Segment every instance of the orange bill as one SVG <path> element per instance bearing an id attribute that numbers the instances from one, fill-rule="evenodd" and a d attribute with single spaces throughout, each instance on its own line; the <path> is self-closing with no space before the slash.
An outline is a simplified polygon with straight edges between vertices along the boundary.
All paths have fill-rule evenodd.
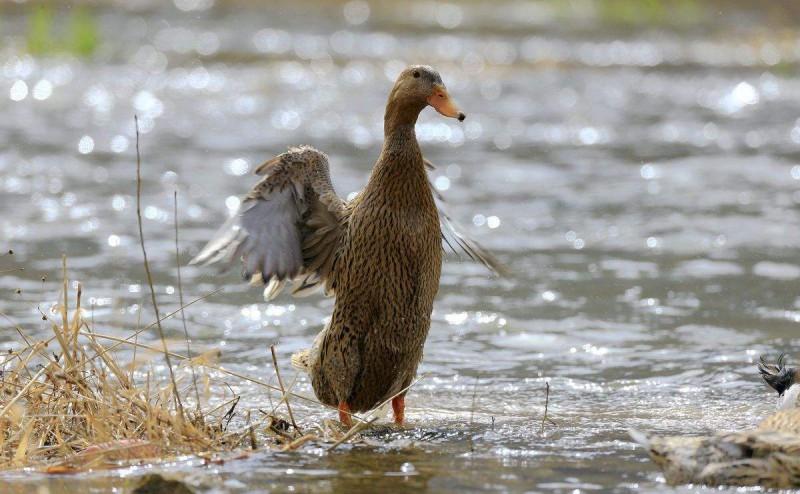
<path id="1" fill-rule="evenodd" d="M 463 121 L 467 116 L 457 107 L 448 94 L 444 86 L 439 84 L 434 84 L 434 92 L 427 100 L 428 104 L 432 106 L 439 113 L 447 117 L 456 118 L 460 121 Z"/>

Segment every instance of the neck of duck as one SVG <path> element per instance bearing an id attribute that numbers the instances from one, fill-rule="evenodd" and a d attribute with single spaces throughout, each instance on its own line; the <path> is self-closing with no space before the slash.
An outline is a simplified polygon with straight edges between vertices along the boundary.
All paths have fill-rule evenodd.
<path id="1" fill-rule="evenodd" d="M 419 194 L 430 194 L 428 181 L 421 152 L 415 135 L 415 125 L 419 114 L 426 105 L 416 104 L 394 100 L 390 100 L 387 105 L 384 120 L 384 141 L 381 155 L 371 175 L 368 188 L 380 187 L 382 195 L 389 197 L 394 196 L 400 200 L 409 200 L 416 201 L 420 200 Z"/>

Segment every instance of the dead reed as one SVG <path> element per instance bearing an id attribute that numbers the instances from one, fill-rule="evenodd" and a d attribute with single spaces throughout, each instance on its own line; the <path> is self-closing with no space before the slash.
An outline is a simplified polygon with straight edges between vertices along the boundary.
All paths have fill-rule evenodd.
<path id="1" fill-rule="evenodd" d="M 133 347 L 158 350 L 132 340 L 142 329 L 126 339 L 97 333 L 82 305 L 82 287 L 79 283 L 74 293 L 74 305 L 70 304 L 67 279 L 65 275 L 61 300 L 49 313 L 39 311 L 51 334 L 37 339 L 16 327 L 22 340 L 20 349 L 9 348 L 0 359 L 0 468 L 39 467 L 51 473 L 66 473 L 91 468 L 117 466 L 145 458 L 163 459 L 185 454 L 216 454 L 234 451 L 250 433 L 247 429 L 234 431 L 228 429 L 235 399 L 214 406 L 199 404 L 191 413 L 178 406 L 182 381 L 191 379 L 192 373 L 181 373 L 167 383 L 151 369 L 133 373 L 137 361 L 125 364 L 120 360 L 121 350 L 129 355 Z M 182 361 L 175 369 L 191 366 L 196 373 L 222 369 L 205 355 L 192 359 L 170 352 L 173 357 Z M 66 257 L 62 265 L 66 274 Z M 207 388 L 213 381 L 205 379 Z"/>

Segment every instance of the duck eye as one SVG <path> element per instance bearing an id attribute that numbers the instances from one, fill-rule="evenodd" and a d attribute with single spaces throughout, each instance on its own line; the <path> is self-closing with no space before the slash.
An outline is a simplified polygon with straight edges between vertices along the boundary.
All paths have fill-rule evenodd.
<path id="1" fill-rule="evenodd" d="M 419 78 L 420 76 L 420 72 L 415 70 L 413 74 L 414 78 Z"/>

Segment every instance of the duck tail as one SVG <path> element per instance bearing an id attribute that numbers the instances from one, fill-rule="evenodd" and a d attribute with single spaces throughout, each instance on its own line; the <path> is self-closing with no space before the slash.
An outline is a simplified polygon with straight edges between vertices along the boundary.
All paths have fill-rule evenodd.
<path id="1" fill-rule="evenodd" d="M 782 354 L 773 365 L 765 362 L 763 357 L 760 358 L 760 363 L 757 363 L 758 370 L 766 382 L 782 396 L 786 390 L 788 390 L 794 382 L 796 369 L 793 367 L 786 367 L 785 362 L 786 354 Z"/>
<path id="2" fill-rule="evenodd" d="M 627 431 L 631 438 L 643 448 L 654 462 L 663 470 L 669 463 L 669 458 L 674 457 L 674 452 L 667 438 L 663 438 L 650 433 L 631 428 Z"/>
<path id="3" fill-rule="evenodd" d="M 641 445 L 645 450 L 649 450 L 652 443 L 652 436 L 642 431 L 636 430 L 638 429 L 629 428 L 627 432 L 631 437 L 634 441 Z"/>
<path id="4" fill-rule="evenodd" d="M 291 365 L 296 369 L 302 372 L 308 373 L 310 370 L 310 357 L 311 349 L 304 349 L 292 355 L 291 360 Z"/>

